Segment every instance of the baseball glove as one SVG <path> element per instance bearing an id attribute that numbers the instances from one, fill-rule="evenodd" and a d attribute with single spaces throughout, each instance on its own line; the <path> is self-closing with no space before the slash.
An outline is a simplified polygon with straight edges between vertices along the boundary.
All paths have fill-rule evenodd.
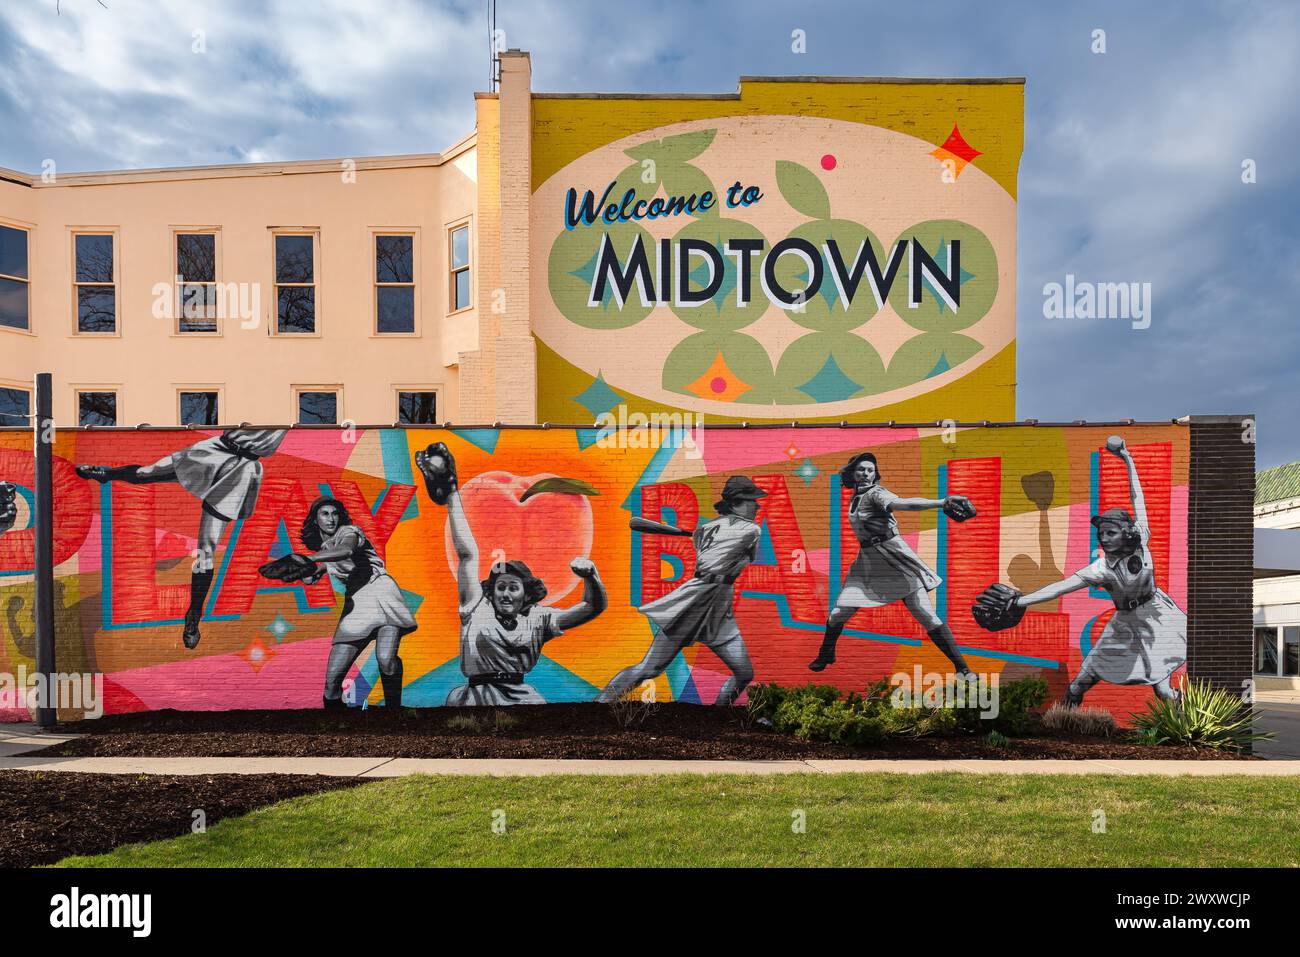
<path id="1" fill-rule="evenodd" d="M 7 482 L 0 482 L 0 533 L 8 531 L 13 525 L 17 518 L 16 500 L 17 490 L 15 486 Z"/>
<path id="2" fill-rule="evenodd" d="M 950 518 L 958 522 L 963 522 L 976 516 L 976 509 L 969 499 L 963 496 L 955 495 L 946 498 L 943 507 L 944 513 Z"/>
<path id="3" fill-rule="evenodd" d="M 994 583 L 984 590 L 977 598 L 971 610 L 977 624 L 989 631 L 998 631 L 1014 627 L 1022 619 L 1025 609 L 1015 603 L 1022 593 L 1013 587 L 999 583 Z"/>
<path id="4" fill-rule="evenodd" d="M 313 578 L 320 569 L 319 565 L 306 555 L 293 553 L 264 564 L 258 569 L 261 576 L 271 579 L 286 582 L 295 582 Z"/>
<path id="5" fill-rule="evenodd" d="M 445 505 L 451 493 L 458 488 L 455 461 L 447 446 L 440 441 L 429 445 L 424 451 L 416 453 L 416 464 L 424 476 L 427 494 L 436 505 Z"/>

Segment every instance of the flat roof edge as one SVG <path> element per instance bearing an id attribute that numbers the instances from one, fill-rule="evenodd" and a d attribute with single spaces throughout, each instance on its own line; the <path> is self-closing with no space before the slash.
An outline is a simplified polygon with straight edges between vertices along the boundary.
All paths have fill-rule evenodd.
<path id="1" fill-rule="evenodd" d="M 238 164 L 221 164 L 60 173 L 53 182 L 47 183 L 17 171 L 0 170 L 0 178 L 7 178 L 7 173 L 12 172 L 17 183 L 43 188 L 137 182 L 304 174 L 337 171 L 345 161 L 355 163 L 357 169 L 365 170 L 434 167 L 443 165 L 475 145 L 477 131 L 472 131 L 443 152 L 346 157 Z"/>

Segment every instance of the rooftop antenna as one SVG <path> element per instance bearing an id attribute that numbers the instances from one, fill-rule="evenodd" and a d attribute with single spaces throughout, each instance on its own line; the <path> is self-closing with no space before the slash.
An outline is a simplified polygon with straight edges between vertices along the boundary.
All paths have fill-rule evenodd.
<path id="1" fill-rule="evenodd" d="M 496 16 L 496 0 L 489 0 L 487 13 L 488 17 L 489 63 L 489 78 L 488 91 L 494 93 L 498 90 L 500 71 L 498 52 Z"/>

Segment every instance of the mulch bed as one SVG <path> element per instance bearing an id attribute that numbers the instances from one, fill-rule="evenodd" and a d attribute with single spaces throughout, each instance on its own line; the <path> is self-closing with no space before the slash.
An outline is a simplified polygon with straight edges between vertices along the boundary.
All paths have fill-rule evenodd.
<path id="1" fill-rule="evenodd" d="M 463 708 L 407 709 L 392 714 L 381 708 L 326 713 L 320 710 L 197 712 L 160 711 L 118 715 L 61 726 L 87 736 L 39 751 L 42 756 L 237 756 L 467 758 L 664 759 L 743 760 L 830 758 L 1161 759 L 1222 760 L 1233 755 L 1204 749 L 1140 745 L 1125 740 L 1048 734 L 1039 730 L 998 749 L 987 744 L 982 735 L 888 740 L 862 749 L 805 741 L 746 723 L 744 710 L 664 702 L 639 723 L 623 728 L 607 705 L 580 703 L 492 709 Z M 462 726 L 471 718 L 477 727 Z"/>
<path id="2" fill-rule="evenodd" d="M 301 775 L 238 775 L 188 776 L 15 771 L 0 771 L 0 867 L 25 867 L 53 863 L 72 854 L 97 854 L 124 844 L 152 841 L 191 833 L 196 808 L 204 811 L 206 827 L 225 817 L 242 815 L 256 808 L 293 797 L 354 786 L 363 782 L 354 778 Z"/>

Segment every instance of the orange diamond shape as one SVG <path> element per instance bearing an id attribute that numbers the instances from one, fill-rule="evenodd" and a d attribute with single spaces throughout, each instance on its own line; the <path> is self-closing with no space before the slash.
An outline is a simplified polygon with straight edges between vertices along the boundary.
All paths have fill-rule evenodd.
<path id="1" fill-rule="evenodd" d="M 274 650 L 265 644 L 259 637 L 255 637 L 249 645 L 238 653 L 253 669 L 255 673 L 261 670 L 275 654 Z"/>
<path id="2" fill-rule="evenodd" d="M 739 378 L 727 365 L 720 351 L 703 375 L 686 386 L 687 391 L 701 398 L 731 403 L 751 389 L 750 385 Z"/>

